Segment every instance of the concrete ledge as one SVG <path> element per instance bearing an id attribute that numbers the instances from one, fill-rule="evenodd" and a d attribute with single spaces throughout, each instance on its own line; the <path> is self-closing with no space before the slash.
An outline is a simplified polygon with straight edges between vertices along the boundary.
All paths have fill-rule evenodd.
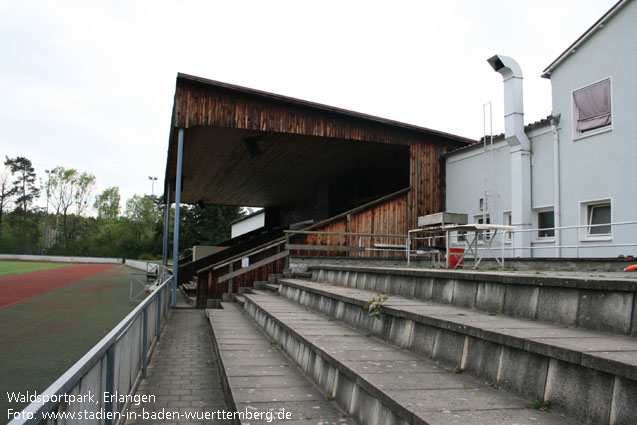
<path id="1" fill-rule="evenodd" d="M 363 289 L 457 306 L 537 320 L 548 321 L 569 326 L 573 325 L 601 331 L 637 336 L 637 281 L 630 279 L 579 278 L 560 276 L 543 276 L 523 274 L 446 271 L 385 268 L 320 266 L 312 268 L 314 281 L 327 283 L 339 286 Z"/>
<path id="2" fill-rule="evenodd" d="M 125 262 L 120 258 L 85 257 L 75 256 L 58 256 L 36 255 L 1 254 L 0 255 L 0 260 L 32 261 L 51 262 L 80 263 L 116 264 L 122 264 Z"/>
<path id="3" fill-rule="evenodd" d="M 222 310 L 206 310 L 214 337 L 214 349 L 219 362 L 219 368 L 227 404 L 230 409 L 237 412 L 259 412 L 275 414 L 279 412 L 286 411 L 290 413 L 290 418 L 280 418 L 275 416 L 270 420 L 265 417 L 258 420 L 246 419 L 235 423 L 291 423 L 305 425 L 313 425 L 320 423 L 327 425 L 357 425 L 333 403 L 329 402 L 324 394 L 317 390 L 276 346 L 264 336 L 235 304 L 224 304 Z"/>
<path id="4" fill-rule="evenodd" d="M 310 309 L 327 315 L 356 328 L 414 352 L 462 369 L 503 387 L 540 400 L 547 394 L 563 400 L 555 405 L 570 415 L 589 423 L 609 423 L 602 420 L 599 411 L 610 411 L 610 403 L 617 405 L 614 415 L 621 418 L 632 417 L 637 411 L 637 406 L 612 402 L 617 396 L 613 382 L 622 382 L 629 393 L 637 383 L 637 340 L 624 336 L 616 336 L 585 330 L 560 327 L 551 324 L 477 312 L 454 306 L 429 303 L 401 297 L 390 297 L 384 304 L 384 316 L 382 320 L 372 319 L 363 306 L 375 294 L 352 287 L 339 287 L 290 279 L 281 279 L 281 295 Z M 549 372 L 562 377 L 562 370 L 578 370 L 581 375 L 593 374 L 605 378 L 587 381 L 596 400 L 568 403 L 568 396 L 558 396 L 575 390 L 564 380 L 546 378 Z M 358 285 L 360 281 L 349 272 L 346 280 L 352 285 Z M 529 370 L 520 365 L 534 365 Z"/>
<path id="5" fill-rule="evenodd" d="M 411 353 L 358 333 L 328 318 L 314 314 L 284 299 L 263 293 L 246 296 L 245 310 L 268 335 L 281 345 L 288 355 L 325 391 L 361 423 L 368 424 L 445 424 L 440 415 L 460 414 L 465 417 L 467 424 L 477 423 L 503 424 L 508 423 L 567 424 L 574 423 L 561 416 L 527 409 L 525 400 L 491 388 L 486 384 L 467 375 L 455 374 L 449 369 Z M 333 313 L 347 321 L 355 319 L 345 309 L 336 308 Z M 507 416 L 507 421 L 485 421 L 486 417 Z M 485 416 L 485 408 L 490 415 Z"/>

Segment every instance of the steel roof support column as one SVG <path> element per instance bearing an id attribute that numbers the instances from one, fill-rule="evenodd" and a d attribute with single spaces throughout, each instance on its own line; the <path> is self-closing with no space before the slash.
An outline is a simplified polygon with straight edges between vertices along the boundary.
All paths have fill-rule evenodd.
<path id="1" fill-rule="evenodd" d="M 179 253 L 179 229 L 181 192 L 182 180 L 183 145 L 184 137 L 184 131 L 181 127 L 178 131 L 178 145 L 177 166 L 175 192 L 175 206 L 174 229 L 173 252 L 173 270 L 172 293 L 172 306 L 176 307 L 176 297 L 178 281 Z"/>
<path id="2" fill-rule="evenodd" d="M 169 237 L 170 207 L 170 198 L 171 186 L 168 181 L 166 192 L 165 190 L 166 196 L 165 211 L 164 218 L 165 222 L 164 224 L 163 247 L 163 257 L 162 264 L 167 267 L 168 261 L 168 241 Z"/>

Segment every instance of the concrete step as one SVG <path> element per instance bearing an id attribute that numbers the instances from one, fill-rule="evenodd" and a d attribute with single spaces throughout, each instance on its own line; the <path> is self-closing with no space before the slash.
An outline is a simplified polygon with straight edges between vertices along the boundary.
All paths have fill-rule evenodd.
<path id="1" fill-rule="evenodd" d="M 263 289 L 273 292 L 278 293 L 280 289 L 280 285 L 278 284 L 269 284 L 269 283 L 264 285 Z"/>
<path id="2" fill-rule="evenodd" d="M 246 424 L 284 423 L 307 425 L 352 425 L 357 424 L 311 382 L 287 356 L 277 348 L 276 344 L 261 332 L 236 303 L 222 303 L 223 310 L 206 310 L 214 337 L 214 348 L 217 355 L 226 401 L 231 411 L 258 414 L 263 416 L 250 418 L 245 417 L 236 422 Z"/>
<path id="3" fill-rule="evenodd" d="M 576 424 L 573 421 L 556 413 L 541 411 L 529 408 L 530 399 L 516 396 L 489 386 L 486 382 L 430 360 L 410 351 L 392 345 L 340 323 L 333 318 L 309 311 L 297 303 L 262 291 L 246 296 L 245 309 L 261 328 L 327 393 L 362 424 L 422 425 L 463 424 L 503 424 Z"/>
<path id="4" fill-rule="evenodd" d="M 472 374 L 505 389 L 530 399 L 549 400 L 553 408 L 585 423 L 596 424 L 621 423 L 637 423 L 637 404 L 631 402 L 637 395 L 637 339 L 629 336 L 608 334 L 582 329 L 561 327 L 554 324 L 509 317 L 501 314 L 491 314 L 459 307 L 393 296 L 382 303 L 383 314 L 382 320 L 375 320 L 364 305 L 378 294 L 371 291 L 292 279 L 281 279 L 281 297 L 293 300 L 314 311 L 321 313 L 416 353 Z"/>
<path id="5" fill-rule="evenodd" d="M 363 289 L 468 308 L 529 319 L 545 321 L 568 326 L 572 325 L 598 331 L 637 336 L 637 280 L 633 278 L 607 277 L 603 274 L 544 272 L 530 273 L 434 270 L 323 265 L 308 267 L 313 274 L 312 281 L 323 282 L 339 286 Z"/>
<path id="6" fill-rule="evenodd" d="M 234 302 L 236 302 L 242 309 L 245 303 L 245 299 L 242 295 L 234 294 L 232 296 Z"/>

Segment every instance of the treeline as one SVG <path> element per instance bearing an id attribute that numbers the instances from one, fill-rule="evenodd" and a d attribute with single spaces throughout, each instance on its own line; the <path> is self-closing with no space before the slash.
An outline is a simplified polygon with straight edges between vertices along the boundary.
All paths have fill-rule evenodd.
<path id="1" fill-rule="evenodd" d="M 162 197 L 143 195 L 135 195 L 124 203 L 124 209 L 118 187 L 107 188 L 100 193 L 95 193 L 97 185 L 95 176 L 87 172 L 59 167 L 47 170 L 45 178 L 38 178 L 30 160 L 21 156 L 14 158 L 5 157 L 5 170 L 0 176 L 0 253 L 62 255 L 152 259 L 160 258 L 162 254 L 165 206 Z M 181 218 L 180 247 L 182 251 L 196 245 L 213 245 L 228 239 L 230 235 L 230 223 L 242 215 L 239 207 L 207 205 L 203 206 L 182 206 L 180 212 Z M 34 205 L 38 198 L 45 207 Z"/>

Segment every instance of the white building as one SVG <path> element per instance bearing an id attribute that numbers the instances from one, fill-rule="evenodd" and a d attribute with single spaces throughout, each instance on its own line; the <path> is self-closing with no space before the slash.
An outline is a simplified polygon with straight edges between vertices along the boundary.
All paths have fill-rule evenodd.
<path id="1" fill-rule="evenodd" d="M 608 225 L 637 220 L 637 187 L 634 176 L 637 165 L 637 31 L 637 1 L 621 0 L 548 66 L 543 77 L 551 78 L 553 111 L 546 119 L 524 126 L 522 104 L 522 74 L 516 62 L 510 58 L 495 55 L 488 63 L 503 76 L 505 89 L 505 134 L 475 145 L 452 152 L 446 156 L 446 210 L 452 212 L 469 213 L 469 221 L 497 224 L 512 224 L 523 230 L 540 229 L 526 232 L 515 232 L 512 238 L 504 241 L 509 257 L 616 257 L 620 255 L 637 255 L 637 235 L 637 225 Z M 555 230 L 551 228 L 587 225 L 597 226 Z"/>
<path id="2" fill-rule="evenodd" d="M 231 238 L 234 238 L 252 231 L 263 227 L 265 223 L 265 209 L 260 209 L 236 220 L 231 223 Z"/>

